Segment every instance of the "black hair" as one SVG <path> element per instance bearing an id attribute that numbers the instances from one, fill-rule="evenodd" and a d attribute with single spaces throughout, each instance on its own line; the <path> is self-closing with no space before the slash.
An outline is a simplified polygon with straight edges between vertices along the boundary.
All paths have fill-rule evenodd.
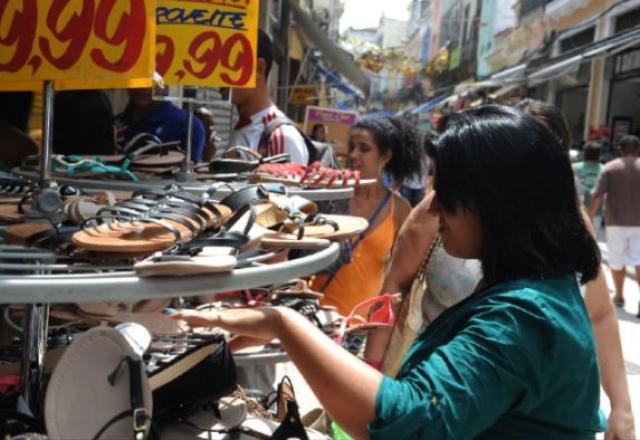
<path id="1" fill-rule="evenodd" d="M 325 125 L 321 123 L 317 123 L 312 126 L 311 134 L 315 135 L 315 133 L 318 128 L 322 128 L 326 130 Z"/>
<path id="2" fill-rule="evenodd" d="M 406 178 L 414 176 L 421 171 L 422 160 L 425 154 L 414 125 L 402 117 L 372 117 L 362 119 L 352 126 L 352 130 L 359 129 L 368 131 L 372 136 L 381 154 L 391 151 L 391 158 L 384 169 L 389 172 L 396 182 L 401 182 Z"/>
<path id="3" fill-rule="evenodd" d="M 640 138 L 634 135 L 626 135 L 621 138 L 620 145 L 620 150 L 624 152 L 632 152 L 640 147 Z"/>
<path id="4" fill-rule="evenodd" d="M 274 54 L 272 42 L 270 38 L 267 33 L 260 29 L 258 30 L 257 51 L 257 58 L 265 61 L 266 66 L 265 75 L 265 79 L 269 76 L 273 62 Z"/>
<path id="5" fill-rule="evenodd" d="M 452 213 L 462 206 L 476 213 L 480 220 L 482 231 L 482 247 L 480 255 L 485 280 L 490 284 L 521 278 L 554 278 L 569 273 L 580 273 L 583 284 L 595 278 L 599 269 L 600 257 L 598 246 L 586 227 L 577 201 L 573 174 L 568 154 L 555 136 L 536 118 L 512 108 L 494 105 L 490 105 L 450 115 L 443 133 L 430 144 L 430 155 L 435 161 L 435 190 L 442 209 Z"/>
<path id="6" fill-rule="evenodd" d="M 583 151 L 584 161 L 599 162 L 600 158 L 601 150 L 601 143 L 592 141 L 584 145 Z"/>
<path id="7" fill-rule="evenodd" d="M 106 155 L 113 154 L 115 147 L 115 140 L 113 126 L 114 115 L 111 104 L 104 90 L 73 90 L 59 92 L 55 94 L 54 103 L 55 116 L 53 124 L 53 151 L 58 154 L 89 154 Z"/>
<path id="8" fill-rule="evenodd" d="M 572 140 L 568 123 L 562 111 L 555 105 L 529 98 L 522 100 L 515 105 L 516 108 L 534 117 L 544 124 L 554 135 L 563 147 L 568 150 L 571 146 Z"/>

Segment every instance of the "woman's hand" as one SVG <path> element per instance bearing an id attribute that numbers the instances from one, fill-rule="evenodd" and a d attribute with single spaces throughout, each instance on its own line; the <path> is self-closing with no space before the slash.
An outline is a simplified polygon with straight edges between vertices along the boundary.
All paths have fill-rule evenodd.
<path id="1" fill-rule="evenodd" d="M 605 440 L 626 440 L 635 439 L 634 418 L 631 409 L 627 409 L 613 408 L 608 420 L 608 428 L 605 435 Z"/>
<path id="2" fill-rule="evenodd" d="M 191 327 L 219 327 L 232 333 L 232 334 L 267 341 L 278 338 L 278 334 L 281 323 L 281 318 L 282 314 L 278 307 L 264 307 L 262 308 L 245 308 L 211 311 L 182 310 L 174 311 L 168 315 L 170 318 L 184 321 Z"/>

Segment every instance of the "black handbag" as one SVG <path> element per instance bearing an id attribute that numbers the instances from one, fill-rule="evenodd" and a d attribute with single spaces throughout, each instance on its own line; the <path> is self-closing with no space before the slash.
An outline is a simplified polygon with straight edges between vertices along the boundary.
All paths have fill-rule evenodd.
<path id="1" fill-rule="evenodd" d="M 232 355 L 226 342 L 223 337 L 191 339 L 191 344 L 187 350 L 149 373 L 149 379 L 153 393 L 154 420 L 159 420 L 174 413 L 183 411 L 197 405 L 216 401 L 221 398 L 234 392 L 237 386 L 237 371 Z"/>

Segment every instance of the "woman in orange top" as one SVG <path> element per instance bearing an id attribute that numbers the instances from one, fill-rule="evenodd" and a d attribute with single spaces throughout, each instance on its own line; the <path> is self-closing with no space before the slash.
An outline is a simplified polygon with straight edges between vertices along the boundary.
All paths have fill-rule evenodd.
<path id="1" fill-rule="evenodd" d="M 320 275 L 313 278 L 311 287 L 326 294 L 322 303 L 337 307 L 341 314 L 348 315 L 355 305 L 368 298 L 379 295 L 384 273 L 384 264 L 392 249 L 396 234 L 410 212 L 410 204 L 397 193 L 390 190 L 383 185 L 382 178 L 383 170 L 390 174 L 394 182 L 400 182 L 420 171 L 420 166 L 424 152 L 419 142 L 417 133 L 414 128 L 408 121 L 398 118 L 367 118 L 355 124 L 351 130 L 349 140 L 349 165 L 359 171 L 363 179 L 376 178 L 378 184 L 356 188 L 355 192 L 349 203 L 349 214 L 369 219 L 369 227 L 362 236 L 352 241 L 353 250 L 350 262 L 343 265 L 334 273 L 329 275 Z"/>

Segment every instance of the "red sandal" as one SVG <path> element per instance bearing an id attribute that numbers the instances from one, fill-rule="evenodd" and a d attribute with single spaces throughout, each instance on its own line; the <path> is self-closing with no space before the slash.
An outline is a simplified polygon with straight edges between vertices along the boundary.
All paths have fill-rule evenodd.
<path id="1" fill-rule="evenodd" d="M 400 298 L 398 294 L 389 294 L 387 293 L 382 295 L 365 300 L 355 306 L 347 317 L 345 317 L 340 326 L 336 340 L 338 344 L 342 345 L 346 335 L 353 332 L 383 327 L 388 328 L 393 326 L 395 322 L 395 312 L 392 305 L 399 302 Z M 369 311 L 367 319 L 356 312 L 361 311 Z M 373 310 L 374 306 L 381 305 Z"/>

